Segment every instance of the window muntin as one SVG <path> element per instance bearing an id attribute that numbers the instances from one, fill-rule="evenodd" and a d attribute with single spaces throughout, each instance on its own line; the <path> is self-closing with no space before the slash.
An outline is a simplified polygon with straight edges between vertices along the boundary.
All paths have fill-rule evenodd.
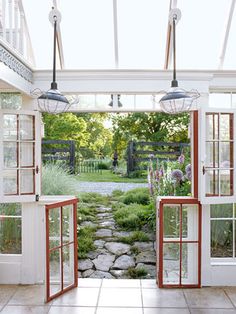
<path id="1" fill-rule="evenodd" d="M 236 227 L 236 208 L 235 204 L 215 204 L 210 206 L 211 212 L 211 257 L 214 258 L 225 259 L 229 260 L 236 261 L 236 253 L 235 249 L 236 239 L 235 231 Z"/>
<path id="2" fill-rule="evenodd" d="M 206 196 L 229 196 L 233 195 L 233 174 L 234 170 L 233 165 L 233 152 L 234 146 L 233 127 L 233 114 L 229 113 L 206 113 L 206 159 L 204 171 L 205 177 L 206 192 Z"/>
<path id="3" fill-rule="evenodd" d="M 34 159 L 35 151 L 35 118 L 33 115 L 19 114 L 3 114 L 3 192 L 5 196 L 10 195 L 26 195 L 35 193 L 35 157 Z"/>
<path id="4" fill-rule="evenodd" d="M 22 246 L 22 229 L 21 224 L 22 226 L 21 209 L 21 204 L 17 203 L 2 203 L 0 206 L 0 254 L 21 254 Z"/>

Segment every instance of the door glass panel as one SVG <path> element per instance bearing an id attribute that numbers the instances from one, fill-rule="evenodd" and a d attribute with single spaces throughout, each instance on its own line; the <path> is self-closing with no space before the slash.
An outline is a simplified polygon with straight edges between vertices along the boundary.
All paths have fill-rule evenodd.
<path id="1" fill-rule="evenodd" d="M 218 150 L 219 142 L 207 142 L 206 145 L 206 167 L 211 167 L 216 168 L 214 167 L 219 167 L 218 160 Z"/>
<path id="2" fill-rule="evenodd" d="M 50 249 L 61 245 L 60 234 L 60 208 L 54 208 L 49 210 L 49 247 Z"/>
<path id="3" fill-rule="evenodd" d="M 182 206 L 182 237 L 184 241 L 197 241 L 198 239 L 198 205 L 187 204 Z"/>
<path id="4" fill-rule="evenodd" d="M 22 142 L 20 145 L 20 166 L 23 167 L 33 167 L 34 165 L 34 143 L 26 142 Z"/>
<path id="5" fill-rule="evenodd" d="M 4 162 L 4 167 L 7 168 L 16 168 L 17 166 L 17 142 L 4 142 L 3 144 Z"/>
<path id="6" fill-rule="evenodd" d="M 232 218 L 233 214 L 233 204 L 213 204 L 215 205 L 211 205 L 211 218 Z"/>
<path id="7" fill-rule="evenodd" d="M 67 243 L 73 240 L 73 226 L 71 226 L 72 222 L 72 221 L 70 218 L 72 214 L 72 211 L 73 207 L 71 206 L 65 206 L 64 208 L 63 206 L 62 217 L 62 221 L 63 239 L 63 243 Z"/>
<path id="8" fill-rule="evenodd" d="M 180 272 L 180 244 L 178 243 L 164 243 L 163 246 L 163 283 L 166 284 L 179 284 Z"/>
<path id="9" fill-rule="evenodd" d="M 6 140 L 17 140 L 17 115 L 12 115 L 8 114 L 10 115 L 4 115 L 3 118 L 3 139 Z"/>
<path id="10" fill-rule="evenodd" d="M 206 170 L 205 176 L 206 178 L 206 194 L 211 195 L 219 195 L 219 185 L 218 170 Z"/>
<path id="11" fill-rule="evenodd" d="M 180 236 L 180 207 L 179 205 L 175 205 L 169 206 L 171 205 L 165 205 L 164 208 L 163 213 L 164 211 L 164 238 L 179 238 Z"/>
<path id="12" fill-rule="evenodd" d="M 206 117 L 206 131 L 207 129 L 206 136 L 206 140 L 217 140 L 219 138 L 218 131 L 218 115 L 212 114 L 207 114 Z"/>
<path id="13" fill-rule="evenodd" d="M 181 274 L 181 278 L 182 284 L 197 284 L 198 282 L 198 244 L 196 243 L 182 243 L 182 253 Z"/>
<path id="14" fill-rule="evenodd" d="M 60 291 L 61 291 L 61 253 L 60 255 L 61 249 L 55 249 L 49 253 L 49 266 L 50 284 L 50 295 L 53 295 Z"/>
<path id="15" fill-rule="evenodd" d="M 228 140 L 232 139 L 231 133 L 230 130 L 230 120 L 231 114 L 226 114 L 222 113 L 220 117 L 220 140 Z"/>
<path id="16" fill-rule="evenodd" d="M 212 220 L 211 223 L 211 257 L 219 258 L 228 257 L 233 257 L 233 221 L 231 220 Z"/>
<path id="17" fill-rule="evenodd" d="M 220 170 L 220 187 L 221 195 L 224 196 L 228 196 L 233 194 L 233 184 L 232 180 L 233 174 L 233 170 Z"/>
<path id="18" fill-rule="evenodd" d="M 3 173 L 3 191 L 5 195 L 14 195 L 18 193 L 18 181 L 17 170 L 4 170 Z"/>
<path id="19" fill-rule="evenodd" d="M 30 169 L 23 169 L 25 170 L 20 170 L 20 194 L 29 194 L 34 193 L 34 170 Z"/>
<path id="20" fill-rule="evenodd" d="M 231 155 L 233 152 L 233 143 L 231 142 L 221 142 L 220 147 L 220 167 L 223 168 L 229 168 L 233 166 L 233 161 L 231 157 Z"/>
<path id="21" fill-rule="evenodd" d="M 74 280 L 74 244 L 70 244 L 63 247 L 63 278 L 64 288 L 73 284 Z"/>
<path id="22" fill-rule="evenodd" d="M 34 116 L 26 115 L 20 115 L 20 139 L 23 140 L 34 140 Z"/>

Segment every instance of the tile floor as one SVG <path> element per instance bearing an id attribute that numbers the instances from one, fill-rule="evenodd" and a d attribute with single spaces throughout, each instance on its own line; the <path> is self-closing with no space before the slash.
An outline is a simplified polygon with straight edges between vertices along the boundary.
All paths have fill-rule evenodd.
<path id="1" fill-rule="evenodd" d="M 79 279 L 79 283 L 77 288 L 56 299 L 48 304 L 44 305 L 44 290 L 43 286 L 22 286 L 0 285 L 0 314 L 67 314 L 177 314 L 175 313 L 185 314 L 189 313 L 196 314 L 225 314 L 236 313 L 236 288 L 231 287 L 192 289 L 158 289 L 154 280 L 133 280 L 91 279 Z"/>

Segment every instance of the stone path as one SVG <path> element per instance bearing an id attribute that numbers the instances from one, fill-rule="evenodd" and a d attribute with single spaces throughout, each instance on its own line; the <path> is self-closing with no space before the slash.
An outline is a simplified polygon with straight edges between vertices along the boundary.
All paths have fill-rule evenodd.
<path id="1" fill-rule="evenodd" d="M 130 267 L 137 269 L 140 268 L 145 268 L 147 272 L 147 276 L 145 278 L 156 278 L 156 268 L 155 237 L 153 233 L 152 234 L 146 233 L 149 237 L 150 241 L 146 242 L 135 242 L 131 245 L 119 242 L 119 238 L 131 235 L 133 233 L 131 232 L 119 230 L 116 226 L 113 216 L 112 208 L 110 207 L 99 206 L 97 209 L 97 219 L 98 229 L 96 232 L 96 238 L 94 242 L 96 249 L 88 253 L 88 258 L 83 260 L 79 260 L 79 264 L 78 268 L 79 272 L 79 277 L 88 278 L 128 278 L 127 271 Z M 89 224 L 87 222 L 83 222 L 81 226 Z"/>
<path id="2" fill-rule="evenodd" d="M 78 192 L 96 192 L 104 195 L 111 194 L 113 190 L 120 190 L 125 192 L 131 189 L 144 187 L 148 187 L 148 183 L 125 183 L 107 182 L 78 182 L 77 187 Z"/>

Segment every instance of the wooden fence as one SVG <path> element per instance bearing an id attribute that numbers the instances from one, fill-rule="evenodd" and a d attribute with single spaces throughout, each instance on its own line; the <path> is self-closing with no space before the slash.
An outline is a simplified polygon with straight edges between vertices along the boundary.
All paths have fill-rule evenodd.
<path id="1" fill-rule="evenodd" d="M 75 165 L 76 161 L 75 156 L 75 142 L 72 140 L 43 140 L 42 143 L 42 160 L 45 161 L 65 161 L 65 162 L 69 167 L 70 170 L 74 175 L 75 171 Z"/>
<path id="2" fill-rule="evenodd" d="M 100 160 L 83 160 L 78 163 L 78 172 L 81 173 L 101 173 L 102 175 L 102 169 L 99 168 Z"/>
<path id="3" fill-rule="evenodd" d="M 145 169 L 148 161 L 150 160 L 150 155 L 153 155 L 154 158 L 158 158 L 160 160 L 176 160 L 181 153 L 183 148 L 190 147 L 190 144 L 177 142 L 176 143 L 160 142 L 149 142 L 139 141 L 141 142 L 130 141 L 127 148 L 127 173 L 128 175 L 132 172 L 136 170 Z M 139 164 L 144 163 L 144 168 Z"/>

